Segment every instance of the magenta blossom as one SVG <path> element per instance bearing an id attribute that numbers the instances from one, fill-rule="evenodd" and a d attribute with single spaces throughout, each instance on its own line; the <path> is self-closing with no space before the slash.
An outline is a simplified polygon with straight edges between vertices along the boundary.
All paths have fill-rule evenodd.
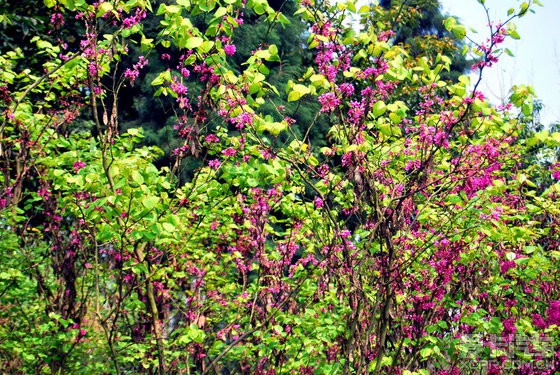
<path id="1" fill-rule="evenodd" d="M 532 322 L 535 327 L 540 329 L 544 329 L 547 328 L 547 324 L 546 323 L 543 319 L 540 314 L 532 314 Z"/>
<path id="2" fill-rule="evenodd" d="M 231 147 L 223 150 L 222 149 L 222 154 L 229 157 L 234 156 L 236 155 L 237 151 Z"/>
<path id="3" fill-rule="evenodd" d="M 552 178 L 557 179 L 555 180 L 560 180 L 560 163 L 556 163 L 551 167 L 552 173 Z"/>
<path id="4" fill-rule="evenodd" d="M 547 311 L 547 317 L 546 322 L 547 320 L 548 325 L 555 325 L 560 326 L 560 300 L 550 301 L 550 305 Z"/>
<path id="5" fill-rule="evenodd" d="M 320 111 L 323 112 L 330 112 L 340 105 L 341 101 L 341 99 L 336 96 L 335 93 L 331 92 L 326 92 L 328 93 L 323 94 L 318 97 L 318 100 L 322 107 Z"/>
<path id="6" fill-rule="evenodd" d="M 140 69 L 144 68 L 148 63 L 148 61 L 144 56 L 140 56 L 138 62 L 134 64 L 132 69 L 129 68 L 125 70 L 124 76 L 129 80 L 132 85 L 133 85 L 135 80 L 139 77 L 140 73 Z"/>
<path id="7" fill-rule="evenodd" d="M 82 161 L 78 161 L 73 164 L 73 168 L 76 173 L 80 170 L 86 166 L 86 163 Z"/>
<path id="8" fill-rule="evenodd" d="M 216 170 L 220 167 L 221 163 L 218 159 L 213 159 L 208 162 L 208 165 L 212 168 Z"/>
<path id="9" fill-rule="evenodd" d="M 236 50 L 236 49 L 235 45 L 227 44 L 224 47 L 224 53 L 225 51 L 226 55 L 231 56 L 235 54 Z"/>

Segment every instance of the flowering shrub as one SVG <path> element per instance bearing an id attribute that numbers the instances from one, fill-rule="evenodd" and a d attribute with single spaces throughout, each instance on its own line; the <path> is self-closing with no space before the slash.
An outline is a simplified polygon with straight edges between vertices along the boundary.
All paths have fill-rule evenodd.
<path id="1" fill-rule="evenodd" d="M 3 368 L 12 373 L 180 373 L 331 374 L 335 373 L 458 374 L 485 364 L 488 373 L 505 373 L 514 366 L 523 374 L 551 374 L 560 363 L 559 341 L 559 184 L 537 185 L 531 177 L 548 172 L 557 180 L 558 165 L 524 165 L 523 156 L 528 143 L 559 147 L 559 133 L 519 137 L 531 112 L 532 92 L 527 86 L 514 89 L 510 105 L 494 109 L 465 75 L 452 82 L 440 78 L 453 62 L 442 53 L 414 58 L 392 39 L 394 22 L 383 22 L 386 15 L 379 6 L 358 8 L 351 2 L 332 5 L 303 1 L 296 13 L 310 24 L 308 51 L 314 55 L 314 65 L 280 89 L 267 82 L 268 67 L 283 62 L 276 45 L 269 43 L 254 51 L 239 71 L 230 65 L 237 50 L 232 37 L 248 15 L 279 28 L 289 20 L 262 0 L 163 3 L 155 10 L 143 0 L 87 3 L 79 1 L 44 1 L 53 11 L 53 28 L 61 29 L 70 18 L 81 22 L 84 32 L 77 51 L 68 50 L 62 41 L 35 40 L 43 64 L 37 72 L 18 72 L 18 50 L 1 55 L 0 89 L 2 106 L 0 169 L 3 183 L 1 200 L 0 351 Z M 139 83 L 155 54 L 171 66 L 150 77 L 156 95 L 172 98 L 170 112 L 179 141 L 170 167 L 155 168 L 161 151 L 155 147 L 138 147 L 144 133 L 139 129 L 121 130 L 119 108 L 122 86 Z M 535 4 L 530 1 L 511 13 L 510 19 L 490 29 L 492 37 L 472 50 L 482 58 L 474 68 L 480 75 L 498 59 L 497 46 L 516 31 L 508 24 Z M 290 103 L 319 102 L 314 123 L 299 124 L 278 105 L 277 117 L 263 111 L 284 90 Z M 327 146 L 318 149 L 307 135 L 318 120 L 330 127 Z M 128 67 L 119 66 L 133 44 L 138 44 L 144 54 Z M 201 162 L 188 178 L 178 178 L 185 159 Z M 147 16 L 159 16 L 159 30 L 151 35 L 142 25 Z M 80 131 L 78 116 L 89 116 L 94 132 Z M 463 38 L 465 29 L 450 18 L 445 26 Z M 360 31 L 347 26 L 347 15 L 363 18 Z M 289 138 L 283 145 L 270 141 L 282 134 Z"/>

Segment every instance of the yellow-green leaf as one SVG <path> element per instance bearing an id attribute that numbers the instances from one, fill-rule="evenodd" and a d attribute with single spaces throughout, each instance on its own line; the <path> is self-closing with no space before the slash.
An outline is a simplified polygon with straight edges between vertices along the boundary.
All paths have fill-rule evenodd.
<path id="1" fill-rule="evenodd" d="M 193 49 L 198 47 L 202 45 L 204 41 L 201 37 L 191 37 L 186 41 L 185 46 L 185 48 L 189 49 Z"/>
<path id="2" fill-rule="evenodd" d="M 113 10 L 113 4 L 110 2 L 104 2 L 100 4 L 99 4 L 96 15 L 99 18 L 103 16 L 107 13 Z"/>

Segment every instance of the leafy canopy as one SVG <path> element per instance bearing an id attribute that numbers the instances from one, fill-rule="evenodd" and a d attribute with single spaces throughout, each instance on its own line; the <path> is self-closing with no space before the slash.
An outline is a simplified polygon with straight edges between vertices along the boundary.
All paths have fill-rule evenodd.
<path id="1" fill-rule="evenodd" d="M 438 40 L 423 54 L 399 40 L 404 15 L 375 5 L 358 7 L 352 1 L 332 4 L 309 1 L 271 5 L 263 0 L 180 0 L 153 4 L 142 0 L 121 1 L 47 0 L 41 11 L 49 14 L 51 33 L 38 30 L 31 42 L 37 52 L 29 64 L 24 49 L 1 50 L 0 204 L 0 362 L 9 373 L 81 374 L 270 373 L 333 374 L 353 373 L 456 374 L 475 368 L 499 373 L 517 365 L 526 373 L 541 374 L 558 365 L 560 306 L 558 275 L 560 165 L 556 156 L 528 164 L 523 156 L 533 147 L 554 156 L 560 144 L 560 133 L 529 129 L 534 92 L 527 85 L 513 88 L 509 105 L 494 108 L 465 76 L 447 79 L 456 57 Z M 155 166 L 163 151 L 156 146 L 141 146 L 145 132 L 126 123 L 126 92 L 133 94 L 145 75 L 163 107 L 156 112 L 172 130 L 170 166 Z M 506 23 L 491 26 L 491 37 L 483 44 L 470 47 L 480 58 L 472 68 L 481 75 L 495 63 L 504 39 L 518 36 L 508 23 L 539 4 L 531 0 L 512 12 Z M 291 30 L 291 19 L 306 25 L 306 45 L 287 46 L 279 35 Z M 286 30 L 254 35 L 259 46 L 244 52 L 239 42 L 249 22 L 257 26 L 251 30 Z M 451 18 L 443 25 L 460 40 L 465 29 Z M 75 22 L 80 25 L 75 45 L 61 38 Z M 350 26 L 350 18 L 361 19 L 360 26 Z M 317 129 L 324 133 L 320 143 L 315 139 Z"/>

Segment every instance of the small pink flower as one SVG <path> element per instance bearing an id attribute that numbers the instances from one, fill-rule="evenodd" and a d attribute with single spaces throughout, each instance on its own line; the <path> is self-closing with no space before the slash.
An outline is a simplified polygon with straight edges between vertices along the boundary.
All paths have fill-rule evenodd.
<path id="1" fill-rule="evenodd" d="M 79 343 L 83 337 L 85 337 L 87 333 L 87 331 L 83 329 L 80 329 L 77 336 L 75 340 L 76 343 Z"/>
<path id="2" fill-rule="evenodd" d="M 540 314 L 532 314 L 532 322 L 533 324 L 536 328 L 543 329 L 547 328 L 547 325 Z"/>
<path id="3" fill-rule="evenodd" d="M 552 173 L 552 178 L 557 179 L 555 180 L 560 180 L 560 163 L 556 163 L 551 167 Z"/>
<path id="4" fill-rule="evenodd" d="M 546 313 L 547 314 L 547 318 L 546 320 L 549 325 L 555 325 L 560 326 L 560 300 L 555 300 L 557 301 L 551 301 Z"/>
<path id="5" fill-rule="evenodd" d="M 384 31 L 378 34 L 378 39 L 381 41 L 386 41 L 390 38 L 395 35 L 395 32 L 391 30 L 387 30 L 389 31 Z"/>
<path id="6" fill-rule="evenodd" d="M 146 18 L 147 13 L 143 10 L 141 8 L 137 8 L 135 13 L 134 15 L 124 19 L 123 24 L 124 28 L 129 29 L 140 22 L 142 19 Z"/>
<path id="7" fill-rule="evenodd" d="M 235 54 L 236 50 L 236 49 L 235 45 L 227 44 L 224 47 L 224 53 L 225 51 L 226 55 L 231 56 Z"/>
<path id="8" fill-rule="evenodd" d="M 500 272 L 503 274 L 507 273 L 508 270 L 516 267 L 516 263 L 514 261 L 506 260 L 500 262 Z"/>
<path id="9" fill-rule="evenodd" d="M 346 238 L 350 237 L 351 233 L 349 230 L 342 230 L 339 234 L 340 237 L 342 238 Z"/>
<path id="10" fill-rule="evenodd" d="M 344 83 L 339 86 L 340 91 L 346 96 L 349 97 L 354 93 L 354 86 L 350 83 Z"/>
<path id="11" fill-rule="evenodd" d="M 64 25 L 65 23 L 64 19 L 63 14 L 57 12 L 57 13 L 52 14 L 50 20 L 54 27 L 57 29 Z"/>
<path id="12" fill-rule="evenodd" d="M 173 77 L 173 82 L 170 83 L 170 87 L 178 96 L 185 95 L 186 95 L 188 90 L 187 87 L 180 82 L 178 81 L 176 77 Z"/>
<path id="13" fill-rule="evenodd" d="M 414 160 L 408 160 L 405 166 L 405 171 L 408 172 L 418 169 L 421 167 L 421 163 L 420 160 L 416 159 L 412 159 Z"/>
<path id="14" fill-rule="evenodd" d="M 319 208 L 323 207 L 324 203 L 324 202 L 320 197 L 316 197 L 314 200 L 314 204 L 315 208 L 319 209 Z"/>
<path id="15" fill-rule="evenodd" d="M 73 168 L 76 173 L 80 170 L 86 166 L 86 163 L 82 161 L 78 161 L 73 164 Z"/>
<path id="16" fill-rule="evenodd" d="M 220 167 L 221 163 L 218 159 L 213 159 L 208 162 L 208 165 L 212 168 L 216 170 Z"/>
<path id="17" fill-rule="evenodd" d="M 210 143 L 215 143 L 219 142 L 219 137 L 213 134 L 208 134 L 205 138 L 205 142 Z"/>
<path id="18" fill-rule="evenodd" d="M 226 156 L 235 156 L 237 152 L 235 149 L 230 147 L 230 148 L 225 149 L 221 152 Z"/>
<path id="19" fill-rule="evenodd" d="M 90 76 L 95 77 L 98 75 L 98 70 L 99 72 L 100 66 L 95 62 L 90 62 L 88 66 L 88 69 Z"/>
<path id="20" fill-rule="evenodd" d="M 37 192 L 38 196 L 42 197 L 46 200 L 48 200 L 51 194 L 49 189 L 45 187 L 40 187 Z"/>
<path id="21" fill-rule="evenodd" d="M 341 103 L 341 99 L 336 96 L 335 93 L 331 92 L 326 92 L 328 93 L 323 94 L 318 97 L 318 100 L 322 107 L 320 111 L 323 112 L 330 112 L 337 108 L 340 104 Z"/>

